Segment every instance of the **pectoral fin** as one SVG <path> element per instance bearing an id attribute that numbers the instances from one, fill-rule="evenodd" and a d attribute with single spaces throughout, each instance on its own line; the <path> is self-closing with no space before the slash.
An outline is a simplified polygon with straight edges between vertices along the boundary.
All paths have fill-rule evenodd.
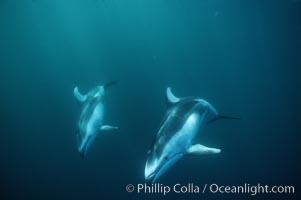
<path id="1" fill-rule="evenodd" d="M 103 131 L 107 131 L 120 129 L 118 128 L 120 127 L 108 125 L 105 125 L 101 126 L 100 130 Z"/>
<path id="2" fill-rule="evenodd" d="M 192 146 L 187 150 L 186 154 L 187 153 L 189 155 L 203 155 L 216 154 L 221 152 L 221 150 L 220 149 L 207 147 L 203 145 L 199 144 L 197 144 Z"/>
<path id="3" fill-rule="evenodd" d="M 218 120 L 223 119 L 230 119 L 235 120 L 239 120 L 242 118 L 229 116 L 221 115 L 215 115 L 217 116 L 207 122 L 207 124 L 210 124 Z"/>

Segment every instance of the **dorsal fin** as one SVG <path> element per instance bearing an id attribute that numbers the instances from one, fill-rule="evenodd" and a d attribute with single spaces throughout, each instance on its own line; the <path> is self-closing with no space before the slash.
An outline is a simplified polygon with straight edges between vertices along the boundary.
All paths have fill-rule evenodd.
<path id="1" fill-rule="evenodd" d="M 84 102 L 86 99 L 87 98 L 86 95 L 83 95 L 79 92 L 78 87 L 75 87 L 73 92 L 76 99 L 80 102 Z"/>
<path id="2" fill-rule="evenodd" d="M 173 94 L 170 87 L 168 87 L 166 91 L 166 99 L 168 104 L 172 104 L 176 103 L 180 101 L 180 99 Z"/>

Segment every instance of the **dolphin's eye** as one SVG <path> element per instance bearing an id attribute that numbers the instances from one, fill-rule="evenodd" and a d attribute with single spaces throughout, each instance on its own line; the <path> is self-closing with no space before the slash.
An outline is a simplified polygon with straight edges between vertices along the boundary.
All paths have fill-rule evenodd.
<path id="1" fill-rule="evenodd" d="M 164 158 L 164 160 L 168 160 L 168 156 L 164 156 L 163 160 Z"/>

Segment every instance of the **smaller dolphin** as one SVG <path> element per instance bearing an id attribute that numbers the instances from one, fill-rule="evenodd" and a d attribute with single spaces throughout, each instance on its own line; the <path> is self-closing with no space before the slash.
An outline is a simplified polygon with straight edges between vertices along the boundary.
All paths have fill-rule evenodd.
<path id="1" fill-rule="evenodd" d="M 206 115 L 210 113 L 215 117 L 208 122 L 208 124 L 221 118 L 228 119 L 237 119 L 239 118 L 221 116 L 213 106 L 208 102 L 200 98 L 194 98 L 190 97 L 186 98 L 178 98 L 171 93 L 171 88 L 167 88 L 166 97 L 169 107 L 164 119 L 162 125 L 154 138 L 153 143 L 147 153 L 148 154 L 145 169 L 145 178 L 147 182 L 154 182 L 173 165 L 185 155 L 193 155 L 216 154 L 220 153 L 221 149 L 207 147 L 201 144 L 194 144 L 194 140 L 203 122 Z"/>
<path id="2" fill-rule="evenodd" d="M 100 132 L 105 131 L 118 129 L 118 127 L 109 125 L 103 125 L 104 111 L 104 102 L 105 90 L 109 87 L 115 84 L 117 82 L 111 82 L 103 86 L 98 86 L 96 87 L 85 95 L 80 93 L 77 87 L 75 87 L 73 92 L 75 97 L 82 105 L 82 110 L 78 124 L 79 132 L 76 136 L 78 148 L 78 151 L 83 159 L 86 155 L 88 150 L 95 140 Z"/>

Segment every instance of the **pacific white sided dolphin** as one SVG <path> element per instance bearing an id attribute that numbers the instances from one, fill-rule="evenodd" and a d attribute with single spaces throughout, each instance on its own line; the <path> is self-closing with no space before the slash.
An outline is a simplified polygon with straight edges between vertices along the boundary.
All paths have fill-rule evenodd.
<path id="1" fill-rule="evenodd" d="M 75 87 L 73 92 L 75 97 L 82 105 L 82 109 L 79 120 L 78 124 L 79 132 L 76 136 L 78 148 L 78 150 L 82 158 L 85 157 L 88 150 L 95 140 L 99 134 L 103 131 L 114 130 L 118 129 L 118 127 L 109 125 L 103 125 L 104 111 L 104 98 L 106 89 L 112 85 L 113 85 L 117 82 L 111 82 L 103 86 L 98 86 L 96 87 L 85 95 L 80 93 L 77 87 Z"/>
<path id="2" fill-rule="evenodd" d="M 168 110 L 163 121 L 162 125 L 154 138 L 151 146 L 147 153 L 147 159 L 145 169 L 145 178 L 147 182 L 154 182 L 175 163 L 185 155 L 195 155 L 216 154 L 221 152 L 221 149 L 207 147 L 201 144 L 193 144 L 194 140 L 203 122 L 206 115 L 210 113 L 213 114 L 213 119 L 207 121 L 210 123 L 222 118 L 233 119 L 237 119 L 239 118 L 221 116 L 213 106 L 208 102 L 200 98 L 194 98 L 190 97 L 186 98 L 178 98 L 172 93 L 170 88 L 167 88 L 166 97 L 168 105 Z"/>

